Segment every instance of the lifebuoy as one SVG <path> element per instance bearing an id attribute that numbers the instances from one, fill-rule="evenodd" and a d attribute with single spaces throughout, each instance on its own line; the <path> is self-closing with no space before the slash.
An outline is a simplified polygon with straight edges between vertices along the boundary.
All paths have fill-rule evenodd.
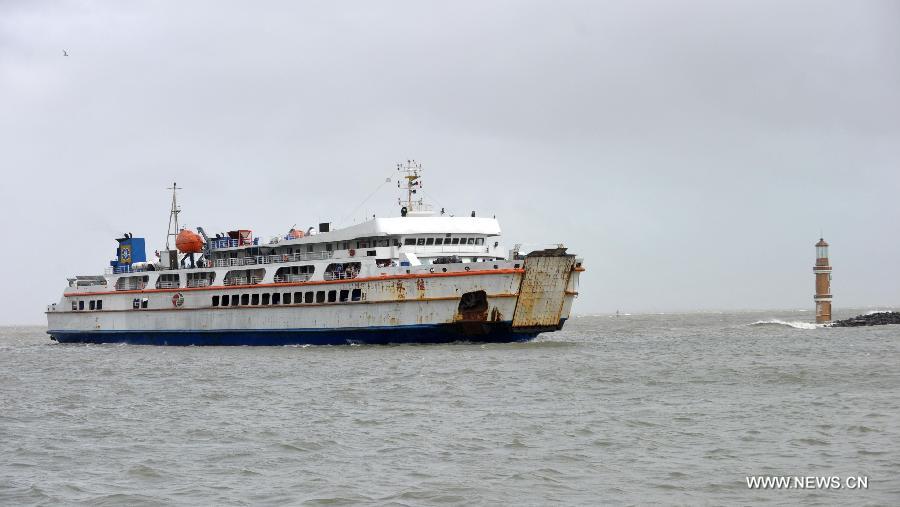
<path id="1" fill-rule="evenodd" d="M 348 252 L 350 257 L 354 257 L 356 252 L 355 253 L 355 249 L 349 249 L 349 251 Z"/>
<path id="2" fill-rule="evenodd" d="M 172 302 L 173 306 L 177 307 L 181 307 L 184 303 L 184 299 L 183 294 L 179 293 L 177 293 L 172 296 Z"/>

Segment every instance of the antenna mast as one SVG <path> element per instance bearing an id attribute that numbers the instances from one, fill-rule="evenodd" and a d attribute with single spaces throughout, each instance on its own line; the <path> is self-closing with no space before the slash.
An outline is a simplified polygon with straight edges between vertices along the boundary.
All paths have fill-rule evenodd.
<path id="1" fill-rule="evenodd" d="M 174 181 L 172 187 L 167 187 L 167 189 L 172 190 L 172 200 L 170 213 L 169 224 L 166 240 L 166 250 L 170 250 L 170 238 L 177 237 L 179 230 L 178 216 L 181 210 L 177 203 L 177 197 L 176 192 L 182 188 L 177 186 L 177 185 Z"/>
<path id="2" fill-rule="evenodd" d="M 405 189 L 407 193 L 406 206 L 407 212 L 424 211 L 423 198 L 414 199 L 412 194 L 416 194 L 418 189 L 422 188 L 421 176 L 422 168 L 422 164 L 414 160 L 407 160 L 406 164 L 397 164 L 397 170 L 401 172 L 405 173 L 406 185 Z M 398 188 L 401 188 L 400 183 L 398 180 Z M 401 199 L 400 204 L 404 204 Z"/>

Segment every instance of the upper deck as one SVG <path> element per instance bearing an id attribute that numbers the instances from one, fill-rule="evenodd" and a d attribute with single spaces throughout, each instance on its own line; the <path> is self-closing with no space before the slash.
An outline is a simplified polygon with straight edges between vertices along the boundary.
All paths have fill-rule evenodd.
<path id="1" fill-rule="evenodd" d="M 346 276 L 347 263 L 352 263 L 354 273 L 370 273 L 392 267 L 499 261 L 511 256 L 500 243 L 501 228 L 497 219 L 468 216 L 446 216 L 443 208 L 439 215 L 420 199 L 413 199 L 413 195 L 421 189 L 420 165 L 411 162 L 397 168 L 405 173 L 407 199 L 397 202 L 401 206 L 399 217 L 375 218 L 355 225 L 333 230 L 328 222 L 320 224 L 317 232 L 312 226 L 304 232 L 293 229 L 286 235 L 276 236 L 264 243 L 249 230 L 237 230 L 208 237 L 202 228 L 197 228 L 198 234 L 178 226 L 177 184 L 172 186 L 173 193 L 168 239 L 177 236 L 174 249 L 167 240 L 165 249 L 148 258 L 144 251 L 144 240 L 127 234 L 120 238 L 116 256 L 103 275 L 81 276 L 69 279 L 69 288 L 108 286 L 112 290 L 132 290 L 136 287 L 159 288 L 195 287 L 215 283 L 227 285 L 325 280 Z"/>

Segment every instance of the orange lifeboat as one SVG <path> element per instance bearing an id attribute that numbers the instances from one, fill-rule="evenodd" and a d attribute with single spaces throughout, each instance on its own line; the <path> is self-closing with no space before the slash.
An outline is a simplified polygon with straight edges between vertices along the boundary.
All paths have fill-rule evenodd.
<path id="1" fill-rule="evenodd" d="M 176 248 L 183 253 L 201 253 L 203 250 L 203 239 L 197 234 L 187 229 L 182 229 L 176 237 Z"/>

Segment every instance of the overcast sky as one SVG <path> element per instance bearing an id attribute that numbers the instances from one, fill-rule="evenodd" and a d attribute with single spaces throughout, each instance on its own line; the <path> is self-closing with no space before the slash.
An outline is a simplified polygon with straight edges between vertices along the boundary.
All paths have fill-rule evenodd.
<path id="1" fill-rule="evenodd" d="M 100 273 L 115 253 L 115 237 L 126 231 L 148 238 L 148 254 L 164 244 L 172 180 L 181 185 L 182 222 L 214 231 L 248 227 L 265 237 L 324 221 L 351 224 L 369 214 L 396 215 L 396 186 L 382 184 L 399 161 L 414 157 L 425 164 L 425 190 L 435 204 L 462 215 L 472 210 L 501 219 L 506 245 L 564 243 L 586 259 L 576 314 L 752 308 L 812 308 L 814 247 L 821 229 L 832 246 L 834 307 L 900 304 L 900 1 L 520 2 L 224 2 L 0 1 L 0 169 L 2 173 L 2 323 L 43 323 L 45 305 L 59 298 L 67 275 Z"/>

